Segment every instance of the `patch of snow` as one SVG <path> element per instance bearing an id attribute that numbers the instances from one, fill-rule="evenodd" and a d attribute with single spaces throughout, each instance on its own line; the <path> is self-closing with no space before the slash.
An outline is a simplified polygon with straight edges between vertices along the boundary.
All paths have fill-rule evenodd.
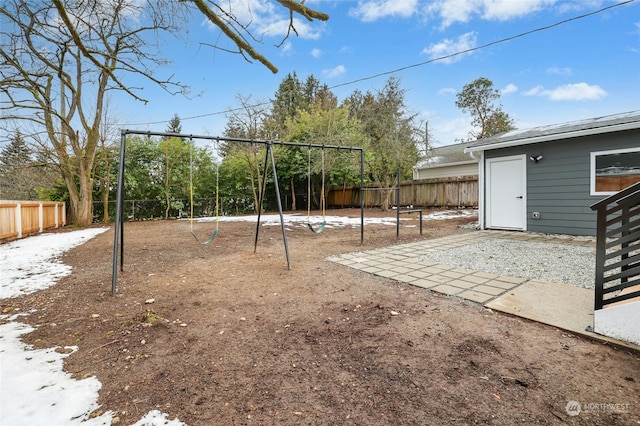
<path id="1" fill-rule="evenodd" d="M 60 257 L 66 251 L 85 242 L 110 228 L 92 228 L 83 230 L 68 232 L 44 234 L 17 240 L 0 245 L 0 299 L 9 298 L 32 293 L 36 291 L 50 287 L 59 279 L 71 273 L 71 267 L 62 263 Z"/>
<path id="2" fill-rule="evenodd" d="M 168 420 L 168 415 L 157 410 L 152 410 L 131 426 L 186 426 L 185 424 L 176 419 L 172 420 Z"/>
<path id="3" fill-rule="evenodd" d="M 326 228 L 337 228 L 349 226 L 354 227 L 358 227 L 362 220 L 358 217 L 337 216 L 333 215 L 323 217 L 319 215 L 315 215 L 308 217 L 302 214 L 283 214 L 283 219 L 286 226 L 296 225 L 302 227 L 306 227 L 307 223 L 316 224 L 321 224 L 325 219 L 327 223 Z M 476 216 L 478 211 L 474 209 L 463 209 L 459 210 L 447 210 L 437 211 L 423 215 L 423 220 L 442 220 L 453 219 Z M 208 222 L 215 222 L 217 218 L 221 222 L 257 222 L 259 216 L 255 215 L 245 215 L 241 216 L 229 216 L 194 218 L 194 221 L 205 223 Z M 364 217 L 365 226 L 368 224 L 377 224 L 395 226 L 397 217 L 392 212 L 393 216 L 385 217 Z M 262 214 L 260 218 L 262 226 L 273 226 L 280 225 L 280 216 L 277 214 Z M 411 220 L 408 218 L 401 218 L 401 220 Z"/>
<path id="4" fill-rule="evenodd" d="M 112 415 L 108 413 L 89 419 L 90 414 L 98 408 L 97 400 L 101 383 L 94 377 L 76 381 L 67 373 L 63 371 L 63 359 L 78 349 L 74 347 L 66 347 L 67 353 L 58 353 L 55 348 L 34 349 L 20 341 L 20 336 L 33 331 L 33 327 L 17 322 L 10 322 L 0 325 L 0 341 L 2 348 L 0 352 L 0 372 L 2 379 L 0 386 L 0 411 L 2 415 L 2 423 L 8 425 L 84 425 L 88 426 L 101 425 L 111 425 Z"/>
<path id="5" fill-rule="evenodd" d="M 107 426 L 112 424 L 114 413 L 108 412 L 92 418 L 91 413 L 100 408 L 97 401 L 101 383 L 94 377 L 76 380 L 63 370 L 63 360 L 78 349 L 75 347 L 35 349 L 19 340 L 21 336 L 34 330 L 30 326 L 16 321 L 22 314 L 0 315 L 0 373 L 0 423 L 4 425 Z M 94 228 L 76 231 L 38 235 L 0 245 L 0 299 L 15 297 L 49 287 L 62 277 L 71 273 L 71 267 L 62 263 L 60 258 L 65 251 L 82 244 L 110 228 Z M 153 409 L 132 426 L 187 426 L 177 419 L 168 421 L 168 415 Z"/>

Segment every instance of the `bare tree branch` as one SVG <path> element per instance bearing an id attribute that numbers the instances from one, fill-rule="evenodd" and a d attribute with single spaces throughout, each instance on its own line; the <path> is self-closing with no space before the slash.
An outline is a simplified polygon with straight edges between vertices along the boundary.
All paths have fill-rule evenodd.
<path id="1" fill-rule="evenodd" d="M 329 19 L 329 15 L 309 8 L 304 5 L 304 1 L 299 2 L 292 0 L 277 0 L 280 4 L 292 11 L 297 13 L 305 17 L 308 21 L 312 21 L 315 19 L 323 21 L 327 21 Z"/>
<path id="2" fill-rule="evenodd" d="M 261 63 L 274 73 L 278 73 L 278 68 L 271 62 L 254 48 L 230 22 L 238 24 L 243 31 L 253 37 L 247 27 L 242 25 L 232 16 L 221 10 L 229 20 L 225 22 L 207 3 L 205 0 L 188 0 L 194 3 L 200 12 L 206 16 L 209 21 L 221 30 L 238 48 L 237 53 L 242 55 L 246 60 L 245 51 L 248 56 Z M 290 35 L 291 31 L 298 35 L 294 25 L 294 13 L 299 14 L 309 21 L 318 20 L 326 21 L 330 18 L 327 14 L 311 9 L 304 5 L 304 1 L 300 2 L 292 0 L 278 0 L 276 1 L 289 10 L 289 24 L 286 36 L 277 46 L 279 48 Z"/>
<path id="3" fill-rule="evenodd" d="M 268 60 L 263 55 L 259 53 L 236 32 L 232 31 L 230 27 L 216 14 L 211 9 L 205 2 L 204 0 L 191 0 L 201 12 L 229 38 L 237 45 L 241 52 L 244 51 L 251 57 L 264 65 L 275 74 L 278 72 L 278 68 Z"/>

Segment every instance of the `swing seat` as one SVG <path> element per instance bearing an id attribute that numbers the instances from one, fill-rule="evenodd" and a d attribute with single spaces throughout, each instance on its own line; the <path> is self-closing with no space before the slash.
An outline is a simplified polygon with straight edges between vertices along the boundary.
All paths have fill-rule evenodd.
<path id="1" fill-rule="evenodd" d="M 213 241 L 217 235 L 218 231 L 218 229 L 215 229 L 214 231 L 208 239 L 207 241 L 201 242 L 193 231 L 192 229 L 190 232 L 193 236 L 200 244 L 207 245 Z"/>
<path id="2" fill-rule="evenodd" d="M 320 225 L 318 229 L 314 229 L 313 225 L 309 223 L 307 224 L 309 229 L 315 233 L 317 234 L 322 233 L 327 223 L 325 219 Z"/>

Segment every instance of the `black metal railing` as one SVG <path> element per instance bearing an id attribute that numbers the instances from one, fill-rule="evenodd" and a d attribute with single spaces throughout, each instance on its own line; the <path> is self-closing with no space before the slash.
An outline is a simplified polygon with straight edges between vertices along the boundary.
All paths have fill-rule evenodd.
<path id="1" fill-rule="evenodd" d="M 640 298 L 640 182 L 639 182 L 592 205 L 591 209 L 597 211 L 596 271 L 595 280 L 595 310 L 601 309 L 607 305 L 635 298 Z"/>

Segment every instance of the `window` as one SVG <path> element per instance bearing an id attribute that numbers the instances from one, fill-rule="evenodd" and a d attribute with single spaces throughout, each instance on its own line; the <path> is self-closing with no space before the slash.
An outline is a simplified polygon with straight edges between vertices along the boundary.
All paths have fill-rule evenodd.
<path id="1" fill-rule="evenodd" d="M 611 195 L 627 187 L 640 181 L 640 147 L 634 148 L 594 152 L 591 153 L 591 168 L 590 172 L 591 186 L 591 195 Z"/>

